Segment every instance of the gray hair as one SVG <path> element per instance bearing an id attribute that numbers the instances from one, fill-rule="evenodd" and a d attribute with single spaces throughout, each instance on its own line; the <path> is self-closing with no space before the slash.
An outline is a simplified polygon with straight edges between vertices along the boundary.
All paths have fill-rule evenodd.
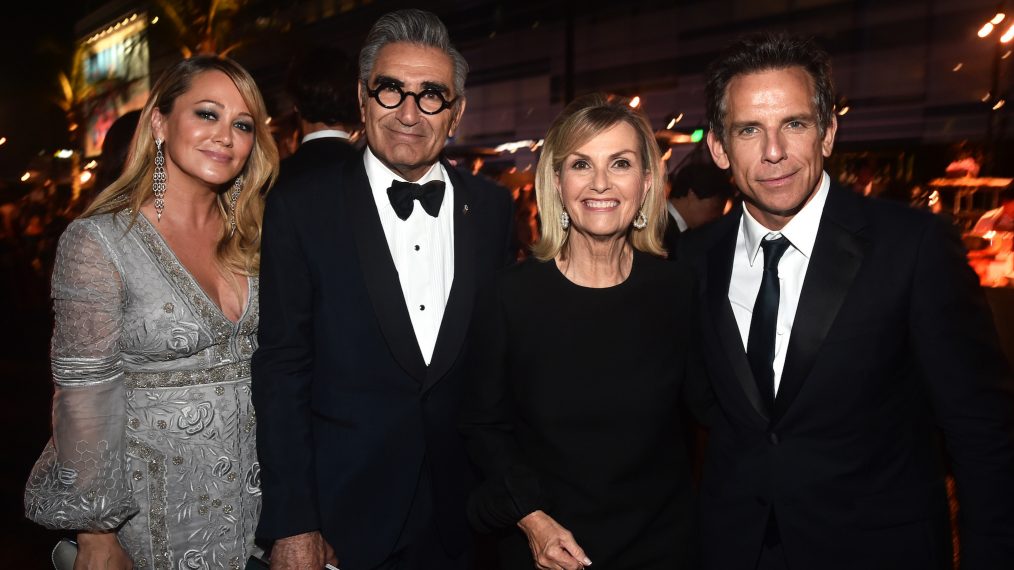
<path id="1" fill-rule="evenodd" d="M 452 45 L 446 28 L 439 18 L 433 13 L 417 9 L 403 9 L 385 14 L 372 27 L 359 54 L 359 78 L 362 84 L 367 85 L 379 51 L 388 44 L 400 42 L 410 43 L 439 49 L 451 57 L 454 65 L 454 97 L 462 97 L 465 92 L 464 86 L 468 71 L 468 65 L 464 58 Z"/>

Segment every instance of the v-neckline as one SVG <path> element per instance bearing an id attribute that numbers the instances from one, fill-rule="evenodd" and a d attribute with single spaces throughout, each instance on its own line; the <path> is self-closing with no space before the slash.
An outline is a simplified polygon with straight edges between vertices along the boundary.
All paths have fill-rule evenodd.
<path id="1" fill-rule="evenodd" d="M 169 262 L 177 268 L 176 272 L 170 271 L 170 276 L 177 278 L 177 285 L 185 289 L 190 289 L 192 301 L 199 301 L 213 309 L 215 315 L 225 321 L 233 329 L 238 328 L 246 317 L 250 309 L 253 290 L 252 278 L 247 276 L 247 290 L 242 310 L 236 322 L 229 318 L 222 309 L 211 297 L 192 273 L 182 262 L 156 227 L 142 212 L 138 212 L 138 217 L 143 219 L 143 233 L 153 237 L 157 244 L 150 240 L 146 242 L 154 255 L 163 263 Z M 159 251 L 154 251 L 155 244 L 165 252 L 162 256 Z M 181 278 L 187 283 L 178 283 Z"/>

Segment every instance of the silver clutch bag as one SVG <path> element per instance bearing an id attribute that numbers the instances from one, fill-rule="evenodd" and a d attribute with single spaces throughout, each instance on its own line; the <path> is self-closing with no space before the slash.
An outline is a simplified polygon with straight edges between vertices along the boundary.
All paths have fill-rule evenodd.
<path id="1" fill-rule="evenodd" d="M 63 539 L 58 542 L 54 548 L 51 555 L 51 559 L 55 570 L 73 570 L 78 551 L 77 543 L 69 539 Z"/>

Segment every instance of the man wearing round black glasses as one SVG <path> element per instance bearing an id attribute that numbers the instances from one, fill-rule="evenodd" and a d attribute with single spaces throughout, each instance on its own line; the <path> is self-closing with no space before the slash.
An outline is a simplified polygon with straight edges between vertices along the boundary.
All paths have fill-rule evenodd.
<path id="1" fill-rule="evenodd" d="M 253 397 L 257 412 L 263 510 L 257 536 L 274 541 L 271 568 L 321 568 L 327 560 L 345 570 L 365 568 L 451 569 L 468 567 L 469 533 L 465 516 L 468 466 L 456 429 L 474 297 L 510 259 L 511 201 L 505 189 L 458 171 L 439 156 L 465 110 L 464 83 L 468 65 L 450 43 L 444 25 L 432 13 L 404 9 L 383 16 L 372 29 L 360 54 L 359 103 L 367 141 L 363 156 L 283 182 L 269 193 L 262 244 L 259 347 L 253 361 Z"/>

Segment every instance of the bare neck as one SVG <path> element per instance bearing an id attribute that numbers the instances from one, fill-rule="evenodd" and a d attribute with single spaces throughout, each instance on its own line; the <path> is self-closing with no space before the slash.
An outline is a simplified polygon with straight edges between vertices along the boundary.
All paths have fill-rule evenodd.
<path id="1" fill-rule="evenodd" d="M 162 214 L 162 222 L 168 222 L 175 226 L 192 229 L 199 229 L 206 228 L 210 225 L 220 225 L 222 217 L 217 201 L 217 194 L 213 188 L 201 186 L 175 186 L 170 183 L 167 188 L 165 200 L 165 207 Z"/>
<path id="2" fill-rule="evenodd" d="M 585 287 L 596 288 L 612 287 L 624 282 L 629 276 L 632 266 L 633 250 L 625 236 L 620 236 L 601 239 L 585 235 L 573 230 L 564 249 L 556 258 L 555 262 L 562 273 L 572 282 Z"/>

